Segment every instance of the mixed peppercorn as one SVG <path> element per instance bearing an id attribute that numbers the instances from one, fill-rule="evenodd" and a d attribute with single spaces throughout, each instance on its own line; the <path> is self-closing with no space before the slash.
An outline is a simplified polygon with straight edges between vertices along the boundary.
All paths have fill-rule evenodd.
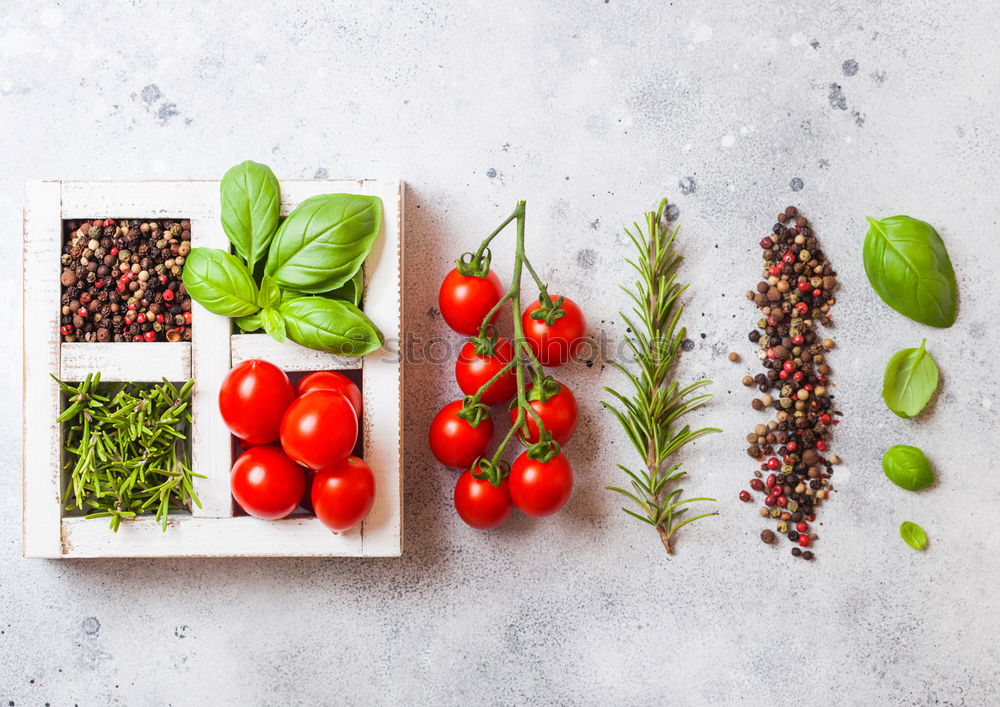
<path id="1" fill-rule="evenodd" d="M 818 537 L 812 526 L 818 505 L 830 495 L 833 466 L 841 461 L 836 455 L 827 455 L 837 412 L 828 377 L 832 372 L 825 358 L 834 342 L 819 337 L 815 326 L 831 324 L 830 309 L 835 303 L 836 273 L 822 251 L 807 219 L 790 206 L 778 216 L 771 233 L 759 242 L 763 252 L 763 279 L 746 296 L 758 306 L 762 316 L 748 338 L 759 346 L 758 356 L 766 371 L 743 379 L 743 384 L 760 390 L 761 395 L 752 400 L 754 410 L 774 410 L 774 418 L 757 426 L 747 437 L 747 454 L 760 464 L 749 484 L 751 490 L 765 495 L 760 515 L 776 521 L 776 531 L 794 543 L 792 555 L 812 560 L 813 552 L 808 549 Z M 776 541 L 776 532 L 766 528 L 759 536 L 765 544 Z M 740 491 L 740 501 L 749 502 L 752 497 L 748 490 Z"/>
<path id="2" fill-rule="evenodd" d="M 61 260 L 61 282 L 62 286 L 60 332 L 64 342 L 187 341 L 191 339 L 191 302 L 181 281 L 184 261 L 191 249 L 189 220 L 167 220 L 108 219 L 63 222 L 65 231 Z"/>

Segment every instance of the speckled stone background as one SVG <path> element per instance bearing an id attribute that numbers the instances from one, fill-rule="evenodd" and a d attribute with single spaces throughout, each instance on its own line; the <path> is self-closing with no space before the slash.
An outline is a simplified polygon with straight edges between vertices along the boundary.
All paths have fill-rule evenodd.
<path id="1" fill-rule="evenodd" d="M 998 5 L 972 2 L 623 2 L 416 2 L 218 3 L 6 1 L 0 7 L 0 329 L 7 334 L 0 387 L 4 491 L 0 498 L 0 704 L 650 704 L 995 704 L 1000 701 L 996 434 L 1000 404 L 996 366 L 999 172 Z M 599 405 L 601 386 L 622 381 L 601 363 L 558 372 L 579 394 L 584 421 L 569 447 L 578 485 L 566 512 L 542 522 L 519 517 L 489 535 L 467 530 L 450 509 L 454 474 L 435 465 L 423 442 L 434 409 L 457 395 L 447 364 L 406 367 L 405 555 L 401 560 L 41 561 L 20 558 L 20 215 L 24 181 L 42 178 L 214 178 L 245 157 L 266 162 L 282 177 L 398 175 L 407 181 L 405 327 L 419 339 L 449 335 L 436 309 L 436 285 L 453 259 L 501 220 L 519 197 L 528 199 L 530 252 L 553 288 L 582 302 L 594 336 L 619 337 L 625 225 L 666 195 L 679 207 L 692 349 L 678 374 L 712 377 L 717 399 L 698 419 L 726 429 L 687 452 L 688 492 L 718 497 L 719 516 L 688 526 L 669 562 L 653 531 L 624 516 L 603 485 L 620 480 L 614 464 L 632 461 L 622 435 Z M 808 213 L 842 278 L 832 365 L 844 419 L 836 439 L 838 492 L 819 517 L 818 560 L 809 564 L 756 540 L 762 520 L 735 497 L 752 472 L 742 438 L 759 418 L 738 379 L 753 369 L 747 333 L 756 316 L 742 295 L 758 273 L 758 241 L 789 202 Z M 910 214 L 935 223 L 948 245 L 961 283 L 960 319 L 947 331 L 911 323 L 882 305 L 865 282 L 860 257 L 866 215 Z M 924 338 L 942 370 L 941 395 L 919 420 L 901 421 L 886 410 L 879 397 L 882 366 L 891 352 Z M 934 462 L 939 483 L 920 494 L 905 493 L 882 477 L 878 459 L 891 443 L 918 443 Z M 907 518 L 923 525 L 931 540 L 926 553 L 908 549 L 896 531 Z M 727 362 L 733 349 L 748 363 Z M 501 272 L 512 259 L 498 251 Z"/>

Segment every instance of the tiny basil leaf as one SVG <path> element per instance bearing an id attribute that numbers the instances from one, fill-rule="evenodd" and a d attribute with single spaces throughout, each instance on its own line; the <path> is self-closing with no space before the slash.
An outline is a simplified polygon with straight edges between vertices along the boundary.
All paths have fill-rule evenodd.
<path id="1" fill-rule="evenodd" d="M 260 287 L 258 302 L 261 308 L 265 308 L 269 307 L 274 308 L 279 306 L 283 295 L 277 285 L 269 275 L 265 274 L 262 279 Z"/>
<path id="2" fill-rule="evenodd" d="M 302 296 L 283 299 L 280 309 L 285 324 L 287 335 L 292 341 L 306 347 L 342 355 L 359 356 L 367 354 L 379 348 L 383 342 L 383 335 L 368 318 L 356 307 L 348 302 L 317 296 Z"/>
<path id="3" fill-rule="evenodd" d="M 936 389 L 939 381 L 939 373 L 936 364 L 925 348 L 926 340 L 922 340 L 920 347 L 900 350 L 890 358 L 884 373 L 882 395 L 889 409 L 901 418 L 908 418 L 915 416 L 926 406 Z"/>
<path id="4" fill-rule="evenodd" d="M 264 330 L 274 339 L 279 342 L 284 342 L 286 339 L 286 329 L 284 320 L 279 310 L 275 308 L 268 307 L 261 310 L 260 315 Z"/>
<path id="5" fill-rule="evenodd" d="M 218 249 L 193 248 L 185 260 L 182 276 L 183 283 L 190 296 L 211 312 L 224 316 L 239 317 L 256 313 L 259 309 L 257 302 L 258 292 L 252 276 L 243 262 L 234 255 Z"/>
<path id="6" fill-rule="evenodd" d="M 368 254 L 381 228 L 382 203 L 379 197 L 344 194 L 326 194 L 312 197 L 304 201 L 283 221 L 271 243 L 266 264 L 266 270 L 280 287 L 306 293 L 320 293 L 339 288 L 355 274 Z"/>
<path id="7" fill-rule="evenodd" d="M 347 300 L 356 306 L 360 307 L 363 294 L 364 282 L 364 272 L 363 268 L 359 268 L 357 272 L 342 286 L 328 292 L 323 293 L 323 296 L 335 299 Z"/>
<path id="8" fill-rule="evenodd" d="M 229 169 L 220 183 L 221 203 L 221 220 L 224 231 L 236 250 L 248 264 L 251 271 L 256 263 L 263 257 L 278 226 L 280 202 L 278 181 L 268 166 L 250 161 L 246 161 Z"/>
<path id="9" fill-rule="evenodd" d="M 919 525 L 905 520 L 901 525 L 899 531 L 902 538 L 908 545 L 917 550 L 921 550 L 925 548 L 927 543 L 927 538 L 923 529 Z"/>
<path id="10" fill-rule="evenodd" d="M 953 268 L 946 248 L 938 233 L 930 224 L 901 214 L 880 220 L 868 219 L 870 227 L 864 243 L 863 252 L 864 267 L 871 286 L 885 303 L 908 318 L 934 327 L 949 327 L 954 323 L 957 313 L 957 285 Z"/>
<path id="11" fill-rule="evenodd" d="M 240 329 L 245 332 L 253 332 L 262 328 L 263 323 L 259 312 L 254 314 L 232 319 Z"/>
<path id="12" fill-rule="evenodd" d="M 924 454 L 919 448 L 907 445 L 895 445 L 888 450 L 883 457 L 882 462 L 883 471 L 890 481 L 902 488 L 911 491 L 917 491 L 931 486 L 934 481 L 934 476 L 930 466 Z"/>

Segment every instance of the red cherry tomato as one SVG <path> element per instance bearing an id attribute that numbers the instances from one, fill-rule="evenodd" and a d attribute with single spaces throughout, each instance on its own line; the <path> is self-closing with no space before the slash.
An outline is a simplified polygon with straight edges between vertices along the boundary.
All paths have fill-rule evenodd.
<path id="1" fill-rule="evenodd" d="M 567 363 L 575 356 L 583 344 L 586 331 L 586 323 L 583 313 L 577 305 L 568 298 L 563 301 L 562 307 L 566 313 L 554 321 L 551 327 L 546 325 L 544 321 L 532 319 L 530 314 L 541 307 L 537 300 L 522 313 L 522 324 L 525 338 L 541 364 L 545 366 L 557 366 Z"/>
<path id="2" fill-rule="evenodd" d="M 341 392 L 329 390 L 315 390 L 295 399 L 289 407 L 281 423 L 280 432 L 281 445 L 287 454 L 296 461 L 310 468 L 318 470 L 339 464 L 351 453 L 357 441 L 358 429 L 357 416 L 348 398 Z"/>
<path id="3" fill-rule="evenodd" d="M 485 278 L 463 275 L 456 269 L 452 269 L 445 278 L 439 291 L 439 308 L 446 323 L 456 332 L 470 336 L 477 334 L 484 318 L 492 308 L 504 295 L 504 289 L 497 275 L 491 270 Z"/>
<path id="4" fill-rule="evenodd" d="M 249 444 L 257 445 L 270 443 L 278 439 L 282 417 L 296 395 L 286 374 L 274 364 L 258 359 L 252 359 L 243 362 L 232 368 L 223 381 L 219 394 L 219 406 L 221 415 L 226 425 L 233 434 Z"/>
<path id="5" fill-rule="evenodd" d="M 271 520 L 282 518 L 293 512 L 300 502 L 306 487 L 305 471 L 277 446 L 252 446 L 238 458 L 231 471 L 231 487 L 233 496 L 239 505 L 250 515 L 260 519 Z"/>
<path id="6" fill-rule="evenodd" d="M 455 414 L 462 409 L 463 401 L 455 401 L 442 408 L 432 421 L 429 431 L 429 443 L 433 454 L 443 465 L 454 468 L 467 468 L 478 458 L 484 455 L 493 435 L 493 420 L 488 417 L 480 422 L 475 428 L 466 421 Z"/>
<path id="7" fill-rule="evenodd" d="M 570 497 L 573 485 L 573 476 L 571 466 L 564 454 L 558 454 L 547 462 L 534 461 L 524 453 L 515 460 L 508 477 L 510 494 L 513 503 L 525 514 L 537 517 L 548 516 L 560 510 Z"/>
<path id="8" fill-rule="evenodd" d="M 550 432 L 554 440 L 561 445 L 565 445 L 570 439 L 576 429 L 578 418 L 578 407 L 575 397 L 565 384 L 560 383 L 560 390 L 546 401 L 531 400 L 529 395 L 529 404 L 538 414 L 546 430 Z M 530 445 L 539 442 L 539 435 L 538 426 L 533 416 L 527 412 L 527 419 L 530 435 L 527 441 Z M 512 425 L 518 415 L 516 406 L 510 413 Z"/>
<path id="9" fill-rule="evenodd" d="M 362 395 L 359 387 L 349 378 L 344 374 L 334 371 L 316 371 L 305 376 L 297 384 L 295 390 L 297 396 L 301 396 L 309 392 L 322 389 L 339 391 L 347 397 L 360 421 L 362 414 Z"/>
<path id="10" fill-rule="evenodd" d="M 472 341 L 466 342 L 461 349 L 455 365 L 456 379 L 461 390 L 467 395 L 473 395 L 508 363 L 514 356 L 513 346 L 506 338 L 497 337 L 493 355 L 483 356 L 477 355 Z M 505 402 L 515 395 L 517 391 L 516 373 L 512 368 L 485 391 L 480 400 L 487 406 Z"/>
<path id="11" fill-rule="evenodd" d="M 314 480 L 311 493 L 312 505 L 316 515 L 322 523 L 335 533 L 347 531 L 361 522 L 372 508 L 375 495 L 375 479 L 372 470 L 364 461 L 357 457 L 349 456 L 337 465 L 318 471 Z"/>
<path id="12" fill-rule="evenodd" d="M 468 469 L 459 478 L 454 489 L 454 501 L 457 513 L 466 524 L 477 529 L 492 529 L 504 523 L 513 512 L 513 505 L 509 491 L 509 484 L 507 478 L 503 479 L 499 487 L 493 487 L 489 481 L 475 478 Z"/>

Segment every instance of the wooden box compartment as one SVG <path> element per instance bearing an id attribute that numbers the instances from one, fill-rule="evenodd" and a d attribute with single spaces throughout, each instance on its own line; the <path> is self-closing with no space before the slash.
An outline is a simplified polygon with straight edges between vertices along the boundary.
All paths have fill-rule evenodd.
<path id="1" fill-rule="evenodd" d="M 401 371 L 399 358 L 383 348 L 361 358 L 341 357 L 274 340 L 264 334 L 232 334 L 230 319 L 215 315 L 192 303 L 192 341 L 172 343 L 62 343 L 59 331 L 62 221 L 111 216 L 159 218 L 168 215 L 191 220 L 192 246 L 230 248 L 219 219 L 219 181 L 103 182 L 46 181 L 27 184 L 24 217 L 24 305 L 23 554 L 27 557 L 86 557 L 397 556 L 401 553 L 402 511 Z M 290 373 L 329 369 L 361 371 L 364 412 L 361 434 L 364 457 L 376 474 L 376 500 L 364 523 L 347 533 L 332 534 L 316 518 L 297 515 L 277 521 L 262 521 L 236 512 L 229 488 L 229 470 L 233 461 L 233 441 L 217 410 L 217 393 L 230 366 L 251 358 L 264 358 Z M 123 522 L 117 534 L 108 529 L 107 518 L 87 519 L 64 510 L 62 468 L 61 394 L 51 375 L 76 382 L 99 370 L 103 381 L 154 382 L 196 380 L 192 398 L 191 464 L 194 471 L 207 477 L 193 481 L 202 506 L 192 508 L 190 514 L 173 512 L 165 533 L 152 516 Z M 402 184 L 394 180 L 282 180 L 281 189 L 283 217 L 301 201 L 317 194 L 345 192 L 379 196 L 383 202 L 383 228 L 366 262 L 363 309 L 389 341 L 399 341 L 401 322 Z"/>

